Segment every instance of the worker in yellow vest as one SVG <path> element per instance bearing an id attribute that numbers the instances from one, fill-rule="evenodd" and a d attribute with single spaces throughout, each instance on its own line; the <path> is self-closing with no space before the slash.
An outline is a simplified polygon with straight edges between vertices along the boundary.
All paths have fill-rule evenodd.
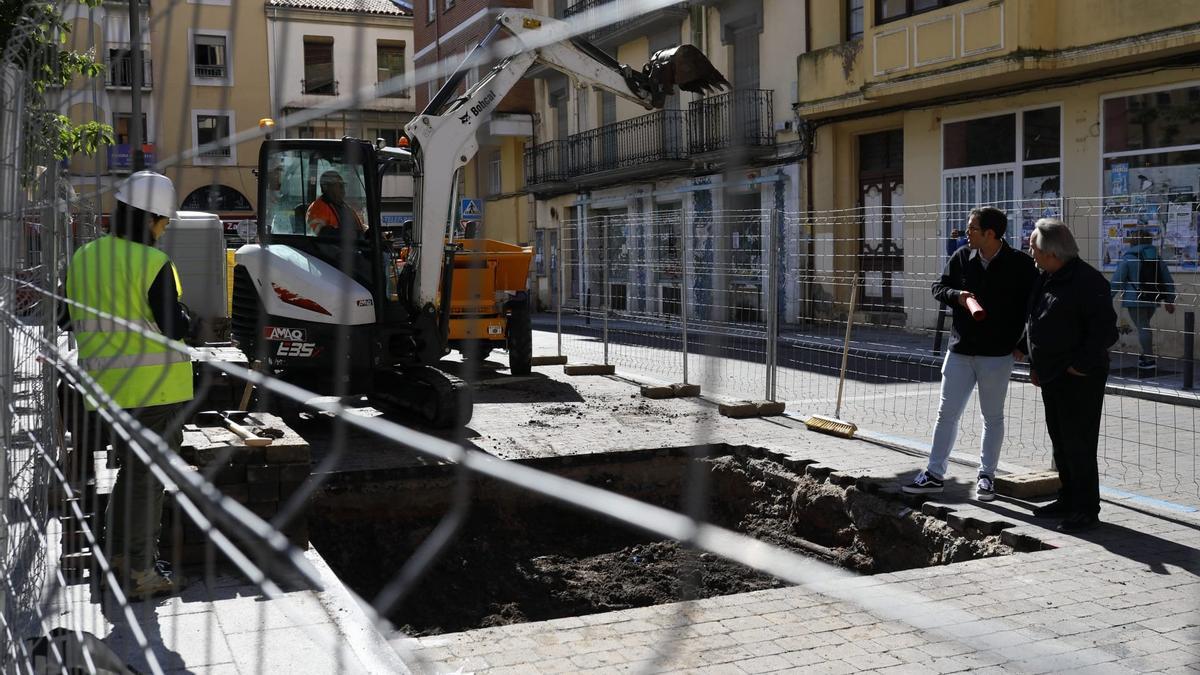
<path id="1" fill-rule="evenodd" d="M 152 171 L 138 171 L 117 187 L 111 233 L 77 249 L 68 266 L 65 285 L 71 328 L 76 334 L 79 364 L 101 390 L 84 398 L 89 410 L 111 405 L 125 410 L 144 427 L 162 438 L 173 453 L 178 451 L 182 441 L 181 407 L 194 396 L 191 358 L 182 343 L 153 339 L 156 335 L 179 341 L 188 334 L 190 320 L 179 299 L 182 291 L 176 269 L 164 252 L 153 247 L 175 214 L 176 193 L 171 179 Z M 112 445 L 121 465 L 106 512 L 105 543 L 109 559 L 130 598 L 144 598 L 176 592 L 180 581 L 156 555 L 165 490 L 142 461 L 115 432 Z"/>

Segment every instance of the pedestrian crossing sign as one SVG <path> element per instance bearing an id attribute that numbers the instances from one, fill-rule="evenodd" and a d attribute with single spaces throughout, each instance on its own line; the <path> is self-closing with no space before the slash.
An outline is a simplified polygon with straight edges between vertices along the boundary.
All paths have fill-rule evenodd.
<path id="1" fill-rule="evenodd" d="M 461 201 L 461 220 L 480 220 L 482 217 L 482 200 L 478 199 L 464 198 Z"/>

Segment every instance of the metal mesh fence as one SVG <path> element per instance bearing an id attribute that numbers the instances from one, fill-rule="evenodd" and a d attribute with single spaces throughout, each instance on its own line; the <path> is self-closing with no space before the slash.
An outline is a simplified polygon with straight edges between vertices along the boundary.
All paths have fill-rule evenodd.
<path id="1" fill-rule="evenodd" d="M 103 218 L 124 173 L 110 171 L 120 161 L 69 153 L 66 161 L 32 139 L 49 134 L 41 114 L 68 111 L 89 118 L 131 74 L 140 26 L 121 36 L 99 34 L 129 16 L 103 14 L 119 3 L 57 5 L 79 26 L 68 43 L 82 53 L 108 54 L 110 73 L 39 91 L 30 81 L 55 52 L 26 48 L 36 37 L 33 25 L 20 24 L 0 61 L 0 426 L 3 437 L 3 657 L 6 668 L 99 671 L 108 648 L 145 671 L 168 672 L 242 653 L 238 672 L 274 672 L 301 657 L 316 671 L 352 672 L 363 668 L 365 648 L 329 627 L 340 612 L 363 611 L 379 631 L 394 635 L 404 604 L 442 554 L 460 538 L 470 503 L 471 478 L 485 477 L 553 501 L 556 510 L 579 509 L 740 563 L 789 583 L 808 584 L 845 575 L 833 567 L 710 524 L 698 516 L 710 488 L 703 475 L 687 475 L 689 513 L 669 511 L 468 448 L 455 433 L 437 435 L 368 411 L 351 386 L 363 346 L 346 317 L 357 309 L 326 308 L 329 392 L 299 384 L 278 359 L 314 355 L 315 341 L 260 316 L 245 320 L 244 360 L 219 346 L 188 347 L 162 316 L 145 314 L 163 258 L 135 246 L 113 267 L 114 254 L 87 258 L 116 237 L 136 239 L 116 212 Z M 937 408 L 937 365 L 945 332 L 927 288 L 945 259 L 944 226 L 962 215 L 960 207 L 911 207 L 811 214 L 766 210 L 730 199 L 718 210 L 699 193 L 694 200 L 647 209 L 590 209 L 558 231 L 563 353 L 668 380 L 701 382 L 715 394 L 787 400 L 796 410 L 828 410 L 834 396 L 850 283 L 863 271 L 844 414 L 865 426 L 907 436 Z M 305 509 L 310 499 L 353 461 L 363 439 L 455 469 L 444 486 L 449 506 L 402 564 L 383 570 L 377 592 L 342 609 L 319 603 L 318 621 L 306 623 L 304 598 L 331 585 L 330 573 L 306 550 Z M 204 204 L 222 204 L 220 168 L 250 169 L 246 146 L 270 132 L 226 114 L 238 95 L 264 94 L 233 87 L 231 66 L 216 55 L 239 32 L 259 30 L 263 6 L 230 2 L 214 26 L 209 3 L 173 1 L 140 6 L 148 34 L 179 35 L 203 23 L 211 40 L 156 52 L 149 94 L 129 81 L 130 97 L 180 114 L 157 125 L 180 152 L 146 161 L 181 185 L 186 170 L 211 171 Z M 1152 377 L 1120 382 L 1128 389 L 1108 398 L 1103 474 L 1121 486 L 1195 493 L 1195 406 L 1158 395 L 1172 386 Z M 311 138 L 319 129 L 382 130 L 370 105 L 445 77 L 458 63 L 452 57 L 430 69 L 383 78 L 359 68 L 347 83 L 318 68 L 302 77 L 303 95 L 324 97 L 289 110 L 279 54 L 271 54 L 270 106 L 280 128 Z M 307 203 L 331 159 L 298 151 L 246 182 L 259 199 L 275 199 L 259 229 L 293 236 L 309 226 Z M 204 234 L 205 217 L 181 215 L 167 230 L 175 266 L 226 270 L 220 281 L 184 289 L 183 300 L 199 315 L 213 298 L 236 318 L 256 294 L 238 296 L 239 273 L 227 267 L 228 253 Z M 347 228 L 301 264 L 316 276 L 338 274 L 340 300 L 354 300 L 350 281 L 376 284 L 379 297 L 401 292 L 404 247 L 388 245 L 387 273 L 357 267 L 357 251 Z M 297 411 L 321 430 L 323 447 L 306 462 L 274 461 L 241 440 L 266 440 L 270 411 Z M 850 586 L 822 591 L 871 612 L 986 649 L 989 641 L 938 622 L 932 614 L 906 615 L 914 597 Z M 1045 460 L 1035 392 L 1015 387 L 1009 399 L 1011 458 Z M 677 2 L 603 3 L 569 23 L 569 33 L 583 34 Z M 251 280 L 291 307 L 314 308 L 297 289 L 280 286 L 296 257 L 266 261 Z M 1187 329 L 1160 314 L 1151 327 L 1163 362 L 1182 350 Z M 194 577 L 174 606 L 138 601 L 167 574 Z M 217 399 L 251 410 L 252 416 L 197 426 L 195 413 Z M 356 14 L 338 57 L 361 63 L 368 44 L 366 19 Z M 192 392 L 155 406 L 147 393 L 181 381 L 169 368 L 185 363 Z M 1105 205 L 1082 200 L 1063 208 L 1068 219 L 1103 221 Z M 668 628 L 647 668 L 671 661 L 670 639 L 683 631 Z M 1176 319 L 1197 306 L 1195 286 L 1179 287 Z M 351 198 L 378 166 L 340 176 Z M 281 21 L 273 45 L 303 38 L 300 27 Z M 222 617 L 218 604 L 252 597 L 252 608 Z M 390 652 L 382 658 L 396 669 L 431 666 Z M 222 330 L 211 323 L 185 337 L 201 344 Z M 769 98 L 754 94 L 752 116 L 769 118 Z M 458 374 L 475 381 L 483 364 L 466 358 Z M 681 602 L 667 625 L 687 626 L 689 605 Z M 127 128 L 124 146 L 137 157 L 139 135 Z M 762 138 L 735 138 L 718 149 L 759 144 Z M 680 600 L 691 598 L 687 570 L 680 570 Z M 162 647 L 168 635 L 192 651 L 180 653 Z M 110 484 L 137 475 L 142 490 Z M 386 337 L 403 345 L 413 334 L 399 330 Z M 440 242 L 425 242 L 423 255 L 441 254 Z M 962 443 L 979 432 L 966 421 Z M 203 86 L 169 87 L 199 78 Z M 297 657 L 292 637 L 307 642 Z M 194 441 L 183 454 L 180 433 Z M 134 105 L 126 126 L 138 127 Z M 152 506 L 164 490 L 166 507 Z"/>
<path id="2" fill-rule="evenodd" d="M 683 379 L 682 354 L 690 353 L 688 380 L 707 383 L 718 397 L 783 399 L 797 414 L 834 413 L 852 285 L 858 282 L 846 367 L 841 417 L 919 446 L 927 445 L 939 407 L 940 374 L 952 328 L 949 312 L 930 294 L 951 253 L 965 244 L 967 204 L 867 207 L 814 213 L 688 211 L 682 214 L 690 248 L 686 253 L 667 230 L 658 234 L 655 248 L 640 245 L 648 224 L 681 216 L 646 210 L 590 218 L 570 224 L 570 231 L 610 228 L 606 242 L 580 250 L 635 251 L 635 265 L 610 262 L 617 299 L 607 298 L 607 344 L 589 343 L 589 352 L 568 338 L 565 352 L 572 358 L 591 359 L 602 349 L 615 365 L 668 381 Z M 1083 257 L 1111 278 L 1121 337 L 1114 345 L 1099 453 L 1101 473 L 1108 487 L 1193 502 L 1197 492 L 1194 440 L 1198 400 L 1194 387 L 1196 287 L 1188 273 L 1196 264 L 1183 254 L 1187 243 L 1099 198 L 1068 198 L 1052 203 L 1000 203 L 1009 213 L 1008 245 L 1025 250 L 1036 218 L 1062 217 L 1075 234 Z M 1038 389 L 1030 385 L 1027 364 L 1017 363 L 1006 399 L 1004 459 L 1018 465 L 1049 467 L 1052 454 Z M 1130 276 L 1147 245 L 1175 272 L 1144 329 L 1136 327 L 1139 286 Z M 956 448 L 974 455 L 983 429 L 975 392 L 960 423 Z M 776 289 L 779 325 L 773 357 L 768 357 L 764 288 Z M 602 259 L 568 268 L 571 278 L 596 279 Z M 773 219 L 781 224 L 778 246 L 762 235 Z M 1162 197 L 1182 214 L 1195 213 L 1195 204 Z M 679 305 L 675 294 L 684 265 L 690 278 Z M 591 325 L 604 324 L 605 313 L 584 309 Z M 782 263 L 774 273 L 763 261 L 774 250 Z M 564 320 L 564 331 L 576 331 L 576 321 Z M 721 335 L 717 350 L 705 341 Z M 1146 230 L 1152 234 L 1148 241 L 1134 238 Z M 775 359 L 776 368 L 764 369 L 767 358 Z"/>

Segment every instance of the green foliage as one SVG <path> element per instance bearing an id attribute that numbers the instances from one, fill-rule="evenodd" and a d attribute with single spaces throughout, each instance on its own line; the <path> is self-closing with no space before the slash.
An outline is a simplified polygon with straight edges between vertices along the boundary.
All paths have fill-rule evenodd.
<path id="1" fill-rule="evenodd" d="M 71 27 L 64 19 L 58 3 L 41 0 L 0 0 L 0 42 L 3 46 L 3 57 L 0 62 L 13 64 L 25 73 L 25 109 L 30 113 L 26 118 L 27 157 L 31 160 L 50 157 L 61 160 L 77 154 L 93 155 L 102 147 L 115 143 L 112 126 L 95 120 L 75 124 L 66 116 L 50 110 L 46 95 L 48 89 L 66 87 L 77 77 L 92 78 L 104 73 L 104 64 L 96 59 L 94 52 L 79 52 L 68 48 Z M 79 4 L 89 7 L 99 7 L 103 0 L 76 0 Z M 25 163 L 31 167 L 39 161 Z"/>

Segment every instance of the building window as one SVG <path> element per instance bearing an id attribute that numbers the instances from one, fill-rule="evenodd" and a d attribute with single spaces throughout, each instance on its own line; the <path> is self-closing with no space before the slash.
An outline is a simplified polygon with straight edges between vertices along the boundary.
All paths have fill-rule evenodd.
<path id="1" fill-rule="evenodd" d="M 1200 210 L 1198 206 L 1197 177 L 1200 173 L 1200 119 L 1195 114 L 1196 102 L 1200 97 L 1200 84 L 1160 90 L 1118 95 L 1102 99 L 1102 186 L 1103 208 L 1101 264 L 1104 268 L 1113 269 L 1134 238 L 1147 237 L 1173 269 L 1196 271 L 1200 258 L 1196 245 L 1200 237 Z"/>
<path id="2" fill-rule="evenodd" d="M 846 0 L 845 4 L 846 10 L 846 41 L 861 38 L 864 32 L 864 0 Z"/>
<path id="3" fill-rule="evenodd" d="M 304 49 L 304 78 L 302 82 L 302 90 L 304 94 L 327 95 L 337 95 L 337 82 L 334 78 L 333 48 L 334 44 L 332 37 L 324 36 L 305 36 L 303 45 Z"/>
<path id="4" fill-rule="evenodd" d="M 114 137 L 118 145 L 129 144 L 131 141 L 130 136 L 131 130 L 131 114 L 125 113 L 113 113 L 113 123 Z M 141 139 L 142 143 L 150 143 L 147 133 L 146 114 L 142 112 L 141 117 Z"/>
<path id="5" fill-rule="evenodd" d="M 194 124 L 193 131 L 194 147 L 198 149 L 210 144 L 218 143 L 229 138 L 234 127 L 233 113 L 229 111 L 205 110 L 193 111 Z M 231 144 L 205 149 L 193 158 L 193 162 L 197 164 L 236 164 L 236 147 Z"/>
<path id="6" fill-rule="evenodd" d="M 382 83 L 397 78 L 403 78 L 405 71 L 405 43 L 401 41 L 391 41 L 379 40 L 377 44 L 377 82 Z M 408 89 L 401 89 L 388 94 L 389 97 L 407 98 L 408 94 Z"/>
<path id="7" fill-rule="evenodd" d="M 876 0 L 876 24 L 892 21 L 935 9 L 960 3 L 967 0 Z"/>
<path id="8" fill-rule="evenodd" d="M 455 0 L 445 0 L 445 10 L 448 10 L 454 7 L 455 3 Z"/>
<path id="9" fill-rule="evenodd" d="M 1013 246 L 1026 247 L 1035 222 L 1041 217 L 1057 217 L 1061 215 L 1061 108 L 1048 107 L 943 124 L 943 179 L 946 220 L 944 224 L 946 238 L 956 229 L 964 229 L 969 210 L 981 206 L 995 206 L 1009 213 L 1009 226 L 1006 237 Z"/>
<path id="10" fill-rule="evenodd" d="M 427 12 L 426 21 L 427 23 L 431 23 L 435 20 L 437 11 L 437 0 L 427 0 L 426 14 Z"/>
<path id="11" fill-rule="evenodd" d="M 488 181 L 489 195 L 497 195 L 502 194 L 502 158 L 500 150 L 495 150 L 489 155 L 488 166 Z"/>
<path id="12" fill-rule="evenodd" d="M 227 46 L 227 40 L 225 35 L 194 34 L 193 39 L 193 74 L 196 79 L 207 80 L 224 80 L 228 77 Z"/>

